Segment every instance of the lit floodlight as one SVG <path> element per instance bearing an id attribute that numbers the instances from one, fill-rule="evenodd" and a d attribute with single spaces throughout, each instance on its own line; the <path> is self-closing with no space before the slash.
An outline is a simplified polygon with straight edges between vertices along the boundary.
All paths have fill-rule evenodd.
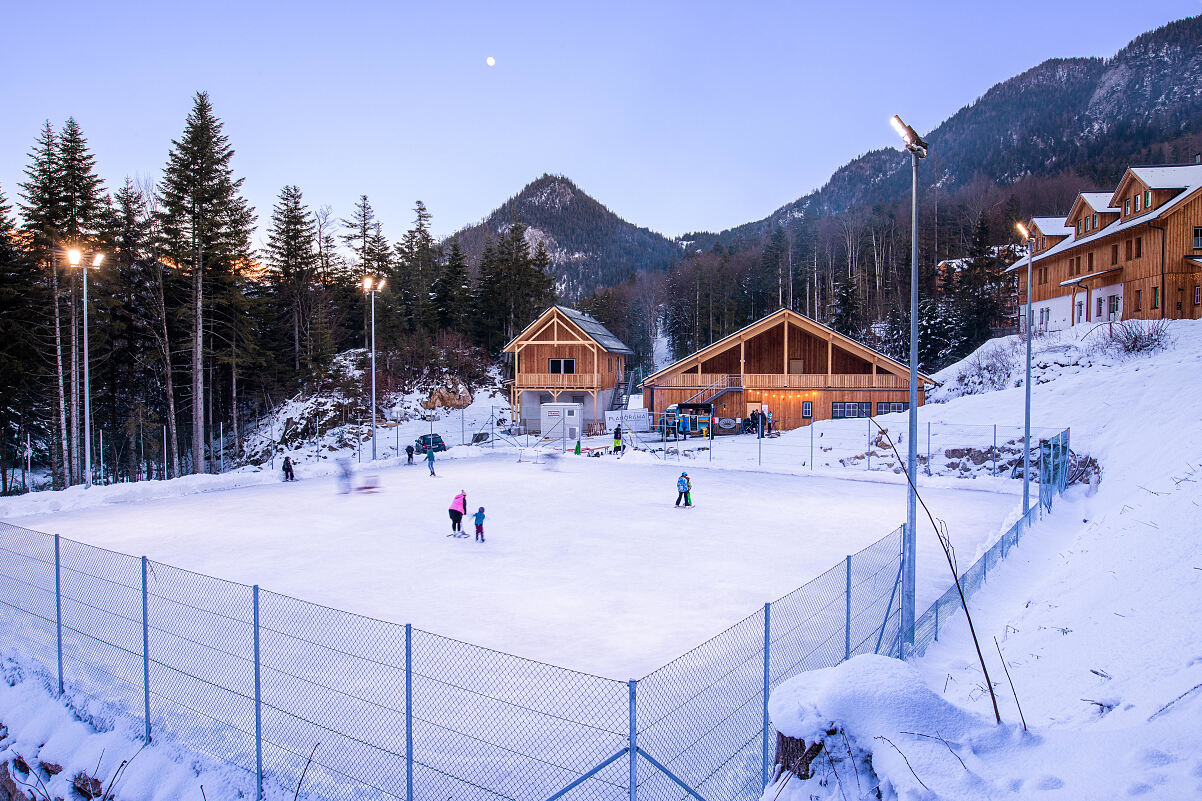
<path id="1" fill-rule="evenodd" d="M 92 268 L 99 268 L 104 260 L 105 257 L 103 253 L 97 253 L 94 257 L 92 264 Z"/>
<path id="2" fill-rule="evenodd" d="M 1016 227 L 1022 237 L 1024 241 L 1031 239 L 1031 235 L 1025 225 L 1021 222 L 1016 222 Z"/>
<path id="3" fill-rule="evenodd" d="M 73 266 L 78 266 L 81 260 L 81 251 L 77 249 L 70 249 L 67 254 L 69 263 Z"/>

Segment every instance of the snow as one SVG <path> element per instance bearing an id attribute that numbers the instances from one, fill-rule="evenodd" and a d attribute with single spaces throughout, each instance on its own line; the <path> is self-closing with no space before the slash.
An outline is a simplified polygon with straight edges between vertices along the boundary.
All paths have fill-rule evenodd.
<path id="1" fill-rule="evenodd" d="M 377 494 L 337 495 L 334 477 L 315 477 L 130 503 L 87 505 L 14 517 L 11 504 L 4 518 L 16 524 L 266 589 L 317 603 L 420 628 L 487 647 L 617 679 L 646 674 L 895 529 L 904 517 L 905 491 L 901 484 L 689 466 L 697 508 L 675 509 L 675 482 L 682 469 L 642 453 L 598 459 L 552 454 L 519 463 L 512 452 L 489 453 L 477 447 L 474 458 L 439 458 L 433 480 L 423 464 L 376 469 L 383 489 Z M 993 541 L 1016 508 L 1013 494 L 932 488 L 928 501 L 953 529 L 958 547 L 970 554 Z M 449 538 L 448 505 L 460 488 L 467 491 L 469 510 L 486 507 L 486 542 Z M 933 541 L 920 555 L 927 568 L 919 575 L 922 600 L 933 601 L 947 586 Z"/>
<path id="2" fill-rule="evenodd" d="M 963 613 L 941 625 L 940 640 L 909 666 L 888 659 L 858 660 L 781 685 L 771 704 L 780 726 L 812 735 L 823 722 L 844 726 L 860 764 L 876 775 L 857 774 L 844 750 L 836 758 L 840 779 L 824 767 L 813 779 L 777 783 L 764 796 L 781 801 L 827 801 L 855 797 L 855 778 L 878 780 L 885 799 L 1105 799 L 1127 797 L 1178 799 L 1202 797 L 1202 588 L 1202 545 L 1197 536 L 1197 510 L 1202 507 L 1202 421 L 1190 411 L 1202 373 L 1202 322 L 1172 322 L 1172 345 L 1159 353 L 1123 355 L 1105 344 L 1106 326 L 1036 340 L 1033 408 L 1053 411 L 1090 441 L 1090 452 L 1104 464 L 1099 485 L 1072 488 L 991 574 L 970 605 L 1004 723 L 998 727 Z M 986 391 L 954 379 L 969 368 L 968 360 L 935 377 L 944 383 L 932 413 L 950 421 L 1021 413 L 1022 390 L 1011 376 L 1000 390 Z"/>

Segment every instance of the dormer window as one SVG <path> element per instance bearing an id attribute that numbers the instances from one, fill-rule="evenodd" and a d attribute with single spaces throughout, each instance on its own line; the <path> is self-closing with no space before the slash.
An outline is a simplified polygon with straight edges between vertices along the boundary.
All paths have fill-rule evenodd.
<path id="1" fill-rule="evenodd" d="M 1133 210 L 1136 214 L 1140 211 L 1141 205 L 1141 197 L 1138 193 L 1134 197 L 1134 202 Z"/>
<path id="2" fill-rule="evenodd" d="M 1131 198 L 1124 199 L 1124 216 L 1129 216 L 1131 213 Z"/>
<path id="3" fill-rule="evenodd" d="M 1144 205 L 1145 209 L 1151 208 L 1151 195 L 1150 190 L 1145 190 L 1144 195 Z"/>
<path id="4" fill-rule="evenodd" d="M 1095 231 L 1098 227 L 1098 216 L 1095 212 L 1092 216 L 1092 227 Z"/>
<path id="5" fill-rule="evenodd" d="M 1076 233 L 1079 237 L 1083 232 L 1083 221 L 1079 219 L 1076 223 Z"/>

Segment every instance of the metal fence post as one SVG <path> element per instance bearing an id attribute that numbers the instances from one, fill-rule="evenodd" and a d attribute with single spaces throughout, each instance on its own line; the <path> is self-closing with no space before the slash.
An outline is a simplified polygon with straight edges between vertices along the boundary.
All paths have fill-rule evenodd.
<path id="1" fill-rule="evenodd" d="M 927 472 L 928 476 L 932 475 L 931 458 L 931 422 L 928 420 L 927 433 Z"/>
<path id="2" fill-rule="evenodd" d="M 412 624 L 405 624 L 405 690 L 406 698 L 405 707 L 406 729 L 406 801 L 412 801 L 413 795 L 413 760 L 412 671 Z"/>
<path id="3" fill-rule="evenodd" d="M 254 689 L 255 736 L 257 801 L 263 800 L 262 734 L 261 710 L 262 706 L 261 688 L 260 621 L 259 587 L 256 583 L 252 588 L 253 622 Z"/>
<path id="4" fill-rule="evenodd" d="M 868 421 L 868 440 L 866 469 L 870 471 L 871 469 L 872 431 L 872 420 L 870 415 Z"/>
<path id="5" fill-rule="evenodd" d="M 768 708 L 770 689 L 770 683 L 771 603 L 764 603 L 764 647 L 763 670 L 763 715 L 762 760 L 762 779 L 764 787 L 768 786 L 770 774 L 769 741 L 771 726 Z"/>
<path id="6" fill-rule="evenodd" d="M 148 568 L 148 559 L 142 555 L 141 560 L 142 603 L 142 630 L 143 648 L 144 692 L 145 740 L 148 744 L 151 740 L 149 652 L 148 621 L 148 584 L 147 580 Z"/>
<path id="7" fill-rule="evenodd" d="M 629 699 L 628 750 L 629 759 L 628 772 L 628 795 L 629 801 L 636 801 L 637 797 L 637 680 L 631 678 L 628 683 Z"/>
<path id="8" fill-rule="evenodd" d="M 847 555 L 845 559 L 845 651 L 844 660 L 850 659 L 851 646 L 851 555 Z"/>
<path id="9" fill-rule="evenodd" d="M 58 678 L 58 695 L 62 696 L 64 692 L 62 632 L 61 575 L 60 535 L 54 534 L 55 556 L 55 581 L 56 615 L 57 662 Z"/>
<path id="10" fill-rule="evenodd" d="M 992 475 L 996 477 L 997 473 L 997 458 L 998 454 L 997 443 L 997 425 L 993 423 L 993 447 L 992 451 L 993 459 L 993 466 Z"/>
<path id="11" fill-rule="evenodd" d="M 812 472 L 814 468 L 814 422 L 812 419 L 809 426 L 810 430 L 810 466 Z"/>

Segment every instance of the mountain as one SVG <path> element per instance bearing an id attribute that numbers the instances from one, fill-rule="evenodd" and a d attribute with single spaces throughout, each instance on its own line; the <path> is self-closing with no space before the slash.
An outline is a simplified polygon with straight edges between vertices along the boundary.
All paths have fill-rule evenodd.
<path id="1" fill-rule="evenodd" d="M 591 294 L 595 289 L 621 282 L 634 273 L 645 270 L 663 272 L 681 254 L 681 247 L 661 235 L 623 220 L 565 177 L 545 174 L 506 201 L 481 222 L 463 229 L 455 234 L 471 261 L 478 260 L 487 240 L 494 239 L 516 219 L 528 227 L 526 237 L 533 250 L 540 241 L 550 256 L 557 289 L 561 298 L 572 301 Z"/>
<path id="2" fill-rule="evenodd" d="M 1136 38 L 1110 59 L 1086 58 L 1052 59 L 993 87 L 926 135 L 932 150 L 919 172 L 924 192 L 937 183 L 941 193 L 951 194 L 981 180 L 1006 187 L 1070 173 L 1079 187 L 1115 185 L 1126 165 L 1135 162 L 1170 162 L 1190 160 L 1202 147 L 1202 20 L 1201 16 L 1176 21 Z M 879 203 L 892 204 L 909 197 L 909 155 L 893 148 L 871 151 L 835 171 L 827 184 L 763 218 L 716 234 L 704 232 L 685 235 L 694 248 L 706 249 L 714 243 L 763 238 L 774 227 L 801 218 L 819 218 Z M 1067 208 L 1032 209 L 1037 213 L 1066 212 Z"/>

